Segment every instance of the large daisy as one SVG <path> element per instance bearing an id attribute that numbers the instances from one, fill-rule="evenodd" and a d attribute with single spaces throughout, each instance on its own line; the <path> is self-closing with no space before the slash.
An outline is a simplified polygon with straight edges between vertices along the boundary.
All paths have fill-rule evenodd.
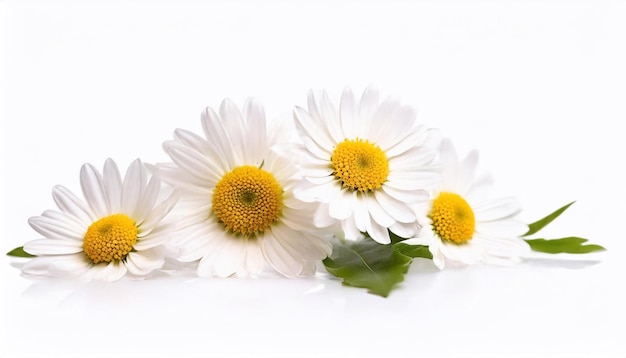
<path id="1" fill-rule="evenodd" d="M 125 275 L 143 277 L 162 266 L 164 261 L 164 245 L 169 239 L 171 225 L 165 223 L 164 219 L 176 202 L 176 193 L 165 193 L 166 198 L 158 199 L 163 196 L 161 181 L 156 175 L 150 177 L 144 164 L 138 159 L 131 163 L 123 180 L 114 161 L 107 158 L 102 174 L 90 164 L 83 165 L 80 172 L 80 183 L 86 203 L 62 186 L 53 187 L 53 197 L 60 211 L 47 210 L 42 215 L 28 219 L 31 227 L 45 237 L 25 243 L 24 251 L 37 256 L 22 266 L 24 274 L 64 277 L 80 276 L 110 281 L 118 280 Z"/>
<path id="2" fill-rule="evenodd" d="M 450 140 L 446 139 L 441 144 L 441 155 L 444 168 L 442 185 L 432 192 L 432 198 L 429 202 L 418 205 L 417 213 L 419 221 L 424 224 L 418 237 L 403 241 L 409 244 L 428 245 L 435 264 L 442 270 L 447 261 L 465 264 L 490 263 L 501 264 L 517 262 L 529 252 L 529 245 L 519 237 L 529 230 L 527 225 L 515 219 L 522 207 L 516 198 L 495 198 L 492 194 L 492 178 L 488 175 L 477 177 L 476 172 L 478 160 L 478 151 L 472 151 L 462 160 L 458 159 L 457 154 Z"/>
<path id="3" fill-rule="evenodd" d="M 184 192 L 184 219 L 180 222 L 181 232 L 179 261 L 188 262 L 199 260 L 197 271 L 200 276 L 257 276 L 268 266 L 288 277 L 314 274 L 316 264 L 330 253 L 330 246 L 326 238 L 312 227 L 308 205 L 294 197 L 293 188 L 300 179 L 295 160 L 290 153 L 283 153 L 287 147 L 278 141 L 282 139 L 279 131 L 267 129 L 264 109 L 258 101 L 253 99 L 246 102 L 242 112 L 230 99 L 222 102 L 218 113 L 208 107 L 202 114 L 201 120 L 205 138 L 186 130 L 176 129 L 173 140 L 165 142 L 163 147 L 174 163 L 159 163 L 156 168 L 168 182 Z"/>
<path id="4" fill-rule="evenodd" d="M 440 182 L 439 168 L 433 164 L 437 151 L 430 147 L 431 131 L 417 122 L 415 110 L 390 97 L 379 104 L 379 93 L 372 88 L 366 89 L 359 101 L 347 87 L 342 94 L 339 109 L 334 107 L 325 91 L 321 93 L 310 92 L 308 98 L 308 111 L 297 106 L 294 112 L 295 123 L 306 150 L 302 161 L 303 175 L 312 184 L 296 192 L 302 200 L 321 203 L 314 216 L 315 225 L 323 227 L 339 221 L 346 239 L 356 240 L 362 233 L 366 233 L 379 243 L 390 243 L 390 231 L 401 237 L 413 237 L 419 228 L 411 205 L 428 199 L 426 190 Z"/>

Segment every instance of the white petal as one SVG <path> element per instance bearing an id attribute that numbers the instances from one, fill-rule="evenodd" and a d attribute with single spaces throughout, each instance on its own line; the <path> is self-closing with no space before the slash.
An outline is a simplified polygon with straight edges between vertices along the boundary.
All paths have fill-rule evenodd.
<path id="1" fill-rule="evenodd" d="M 397 138 L 397 139 L 393 146 L 385 150 L 386 155 L 390 158 L 400 155 L 403 155 L 404 153 L 426 141 L 428 133 L 424 126 L 419 126 L 410 130 L 407 130 L 406 134 L 401 137 Z"/>
<path id="2" fill-rule="evenodd" d="M 264 258 L 273 269 L 287 277 L 296 277 L 302 272 L 302 263 L 292 257 L 287 248 L 278 240 L 273 232 L 266 232 L 261 242 L 261 246 Z"/>
<path id="3" fill-rule="evenodd" d="M 47 210 L 42 213 L 41 217 L 43 217 L 52 222 L 58 223 L 61 226 L 65 226 L 69 230 L 75 233 L 76 237 L 83 237 L 89 225 L 83 222 L 74 216 L 65 212 L 58 211 L 52 210 Z"/>
<path id="4" fill-rule="evenodd" d="M 153 176 L 148 183 L 144 191 L 141 196 L 138 200 L 134 218 L 138 226 L 142 224 L 145 221 L 152 211 L 160 191 L 161 187 L 161 181 L 157 176 Z"/>
<path id="5" fill-rule="evenodd" d="M 424 170 L 428 169 L 428 167 L 434 160 L 436 156 L 436 151 L 432 150 L 429 148 L 418 146 L 419 147 L 414 147 L 402 154 L 388 159 L 391 173 L 398 172 L 411 172 Z"/>
<path id="6" fill-rule="evenodd" d="M 249 240 L 245 246 L 246 251 L 245 256 L 245 269 L 249 274 L 250 276 L 255 277 L 259 275 L 263 270 L 265 263 L 260 245 L 259 240 Z"/>
<path id="7" fill-rule="evenodd" d="M 317 103 L 317 98 L 320 96 L 319 91 L 315 91 L 313 89 L 309 90 L 309 91 L 307 95 L 307 105 L 308 111 L 315 122 L 318 123 L 324 122 L 320 114 L 319 107 Z M 322 126 L 322 128 L 327 128 L 326 126 Z"/>
<path id="8" fill-rule="evenodd" d="M 503 238 L 479 234 L 475 234 L 472 240 L 488 254 L 503 257 L 524 257 L 530 252 L 530 248 L 527 242 L 520 238 Z"/>
<path id="9" fill-rule="evenodd" d="M 360 232 L 366 232 L 371 220 L 369 210 L 368 212 L 368 207 L 362 198 L 364 199 L 366 195 L 360 195 L 357 191 L 353 192 L 351 205 L 354 213 L 354 223 Z"/>
<path id="10" fill-rule="evenodd" d="M 281 154 L 282 147 L 286 147 L 288 145 L 286 144 L 282 146 L 279 145 L 275 146 L 268 151 L 264 159 L 263 169 L 267 171 L 273 175 L 280 184 L 285 185 L 290 181 L 296 179 L 300 180 L 302 177 L 297 169 L 297 163 L 293 157 L 286 157 Z"/>
<path id="11" fill-rule="evenodd" d="M 293 192 L 286 192 L 284 193 L 283 202 L 284 206 L 291 209 L 301 210 L 306 209 L 310 211 L 317 207 L 315 204 L 306 202 L 296 198 L 293 194 Z"/>
<path id="12" fill-rule="evenodd" d="M 336 186 L 340 191 L 340 187 L 333 176 L 329 175 L 325 175 L 326 173 L 322 171 L 317 171 L 319 172 L 312 173 L 308 172 L 303 174 L 313 174 L 316 176 L 310 175 L 308 175 L 306 178 L 308 182 L 314 185 L 317 185 L 332 184 L 332 186 Z"/>
<path id="13" fill-rule="evenodd" d="M 514 198 L 500 198 L 502 199 L 495 200 L 473 208 L 476 216 L 476 220 L 483 222 L 497 220 L 513 216 L 519 213 L 522 208 L 520 202 Z"/>
<path id="14" fill-rule="evenodd" d="M 375 193 L 375 197 L 378 202 L 385 211 L 392 217 L 397 221 L 404 223 L 410 223 L 415 221 L 416 217 L 412 210 L 409 209 L 407 205 L 400 201 L 388 195 L 382 191 L 378 190 L 373 193 Z"/>
<path id="15" fill-rule="evenodd" d="M 478 162 L 478 151 L 472 150 L 466 157 L 459 165 L 459 169 L 458 173 L 459 177 L 458 186 L 458 192 L 465 193 L 471 187 L 474 182 L 475 173 Z"/>
<path id="16" fill-rule="evenodd" d="M 383 151 L 389 148 L 380 144 L 383 142 L 395 142 L 397 138 L 396 137 L 388 138 L 388 137 L 395 127 L 402 126 L 410 126 L 412 123 L 405 124 L 395 118 L 395 114 L 400 105 L 397 99 L 398 98 L 388 97 L 378 107 L 371 117 L 371 124 L 367 138 L 372 142 L 380 146 Z M 407 132 L 403 132 L 402 135 L 405 136 Z"/>
<path id="17" fill-rule="evenodd" d="M 310 114 L 300 107 L 296 107 L 294 110 L 294 121 L 297 129 L 307 149 L 314 155 L 319 158 L 330 158 L 330 150 L 332 150 L 335 144 L 329 133 L 324 128 L 320 128 L 324 124 L 314 121 Z"/>
<path id="18" fill-rule="evenodd" d="M 309 235 L 279 224 L 272 227 L 272 231 L 277 239 L 290 253 L 295 259 L 307 261 L 311 261 L 320 260 L 326 257 L 327 253 L 326 246 L 320 238 L 319 236 Z"/>
<path id="19" fill-rule="evenodd" d="M 245 162 L 259 167 L 263 161 L 265 153 L 268 147 L 267 140 L 265 113 L 263 107 L 259 101 L 255 99 L 249 99 L 244 106 L 244 111 L 247 122 L 246 134 L 248 132 L 247 141 L 247 145 L 249 149 L 248 157 Z"/>
<path id="20" fill-rule="evenodd" d="M 208 155 L 213 152 L 209 144 L 206 140 L 194 133 L 190 131 L 178 128 L 174 132 L 174 140 L 179 142 L 185 146 L 199 153 L 206 155 Z"/>
<path id="21" fill-rule="evenodd" d="M 209 157 L 205 156 L 191 148 L 167 141 L 164 145 L 164 149 L 171 158 L 174 163 L 184 171 L 186 175 L 189 175 L 196 179 L 197 182 L 202 183 L 202 186 L 206 186 L 219 181 L 224 173 L 216 162 L 209 160 Z"/>
<path id="22" fill-rule="evenodd" d="M 352 91 L 349 87 L 346 87 L 342 94 L 340 105 L 340 122 L 345 138 L 355 138 L 358 136 L 358 132 L 354 129 L 357 125 L 356 121 L 357 119 L 355 116 L 356 108 L 354 95 Z"/>
<path id="23" fill-rule="evenodd" d="M 301 139 L 306 149 L 310 155 L 317 159 L 330 160 L 332 153 L 327 149 L 320 147 L 311 137 L 307 136 L 301 136 Z M 331 148 L 333 147 L 328 147 Z"/>
<path id="24" fill-rule="evenodd" d="M 440 160 L 443 166 L 441 191 L 454 192 L 464 196 L 465 192 L 458 191 L 460 187 L 459 182 L 460 175 L 459 173 L 460 167 L 456 152 L 452 143 L 447 137 L 441 141 L 439 152 L 440 152 Z"/>
<path id="25" fill-rule="evenodd" d="M 314 261 L 318 261 L 323 259 L 330 255 L 332 251 L 332 246 L 329 240 L 327 235 L 323 235 L 316 233 L 303 233 L 304 237 L 317 249 L 311 251 L 316 254 L 307 256 L 307 259 Z"/>
<path id="26" fill-rule="evenodd" d="M 337 111 L 330 100 L 326 91 L 322 91 L 321 102 L 319 108 L 321 117 L 323 120 L 330 134 L 333 139 L 334 143 L 339 143 L 347 139 L 340 125 Z"/>
<path id="27" fill-rule="evenodd" d="M 101 264 L 95 265 L 91 270 L 93 279 L 100 280 L 110 282 L 116 281 L 122 278 L 126 274 L 127 270 L 125 265 L 119 261 L 114 261 L 107 264 Z"/>
<path id="28" fill-rule="evenodd" d="M 455 148 L 452 142 L 449 138 L 444 138 L 440 145 L 440 152 L 441 160 L 446 168 L 455 169 L 459 166 L 459 162 Z"/>
<path id="29" fill-rule="evenodd" d="M 226 130 L 227 135 L 230 137 L 230 141 L 233 149 L 232 154 L 233 159 L 236 166 L 242 165 L 246 163 L 246 159 L 250 157 L 248 144 L 245 140 L 241 140 L 246 132 L 242 114 L 239 109 L 232 100 L 225 98 L 220 105 L 219 113 Z"/>
<path id="30" fill-rule="evenodd" d="M 121 213 L 121 203 L 122 183 L 120 174 L 118 168 L 116 164 L 112 159 L 108 158 L 105 162 L 103 170 L 103 178 L 104 188 L 108 196 L 109 202 L 110 213 Z"/>
<path id="31" fill-rule="evenodd" d="M 173 208 L 177 201 L 179 197 L 179 192 L 173 192 L 167 199 L 162 202 L 152 209 L 145 221 L 138 226 L 141 230 L 140 236 L 146 235 L 152 231 L 154 227 L 158 225 L 163 219 Z"/>
<path id="32" fill-rule="evenodd" d="M 213 158 L 217 166 L 225 173 L 233 168 L 234 160 L 233 155 L 234 149 L 230 141 L 230 137 L 226 130 L 224 121 L 222 121 L 217 113 L 211 108 L 208 107 L 203 111 L 201 119 L 202 127 L 209 144 L 214 150 L 216 155 Z"/>
<path id="33" fill-rule="evenodd" d="M 108 216 L 110 214 L 109 201 L 107 194 L 105 190 L 102 178 L 99 172 L 90 164 L 86 164 L 81 167 L 80 176 L 81 187 L 88 204 L 95 215 L 100 218 Z"/>
<path id="34" fill-rule="evenodd" d="M 396 222 L 380 205 L 374 196 L 375 195 L 364 195 L 364 204 L 366 204 L 368 212 L 377 224 L 386 228 L 392 225 Z"/>
<path id="35" fill-rule="evenodd" d="M 484 203 L 488 202 L 491 198 L 491 193 L 493 189 L 493 177 L 489 175 L 484 175 L 474 181 L 470 188 L 464 193 L 458 192 L 474 207 L 480 207 Z"/>
<path id="36" fill-rule="evenodd" d="M 476 232 L 487 235 L 491 236 L 508 237 L 518 237 L 524 234 L 528 231 L 528 225 L 519 221 L 510 219 L 503 220 L 486 222 L 478 222 L 476 226 Z"/>
<path id="37" fill-rule="evenodd" d="M 283 208 L 282 213 L 282 217 L 280 218 L 280 222 L 295 230 L 300 231 L 308 231 L 311 227 L 311 212 L 303 210 L 295 210 L 288 208 Z"/>
<path id="38" fill-rule="evenodd" d="M 159 268 L 163 267 L 165 250 L 161 247 L 160 247 L 154 249 L 128 253 L 126 265 L 129 272 L 134 275 L 143 276 Z"/>
<path id="39" fill-rule="evenodd" d="M 431 245 L 434 240 L 433 238 L 429 237 L 417 237 L 413 238 L 410 238 L 402 241 L 402 243 L 404 243 L 410 245 L 418 245 L 427 246 Z"/>
<path id="40" fill-rule="evenodd" d="M 375 222 L 371 221 L 367 231 L 368 233 L 371 237 L 373 239 L 377 242 L 383 244 L 388 244 L 391 242 L 389 233 L 386 227 L 384 227 L 380 225 Z"/>
<path id="41" fill-rule="evenodd" d="M 201 230 L 190 234 L 185 238 L 185 242 L 181 245 L 181 249 L 179 255 L 177 259 L 184 262 L 189 262 L 197 260 L 203 257 L 207 251 L 211 248 L 211 239 L 212 235 L 203 230 Z"/>
<path id="42" fill-rule="evenodd" d="M 399 237 L 406 238 L 412 238 L 416 236 L 419 232 L 419 225 L 416 223 L 409 223 L 407 224 L 403 223 L 397 222 L 389 227 L 389 230 Z"/>
<path id="43" fill-rule="evenodd" d="M 387 194 L 393 198 L 402 202 L 413 204 L 421 202 L 427 201 L 431 198 L 426 190 L 402 190 L 396 189 L 387 185 L 383 185 L 382 190 Z"/>
<path id="44" fill-rule="evenodd" d="M 370 85 L 363 93 L 359 103 L 359 119 L 362 121 L 356 129 L 358 131 L 357 136 L 361 138 L 367 138 L 370 131 L 371 124 L 373 115 L 378 107 L 379 97 L 378 90 L 371 86 Z"/>
<path id="45" fill-rule="evenodd" d="M 433 246 L 433 245 L 429 246 L 429 250 L 431 253 L 433 257 L 432 259 L 434 264 L 441 270 L 445 268 L 445 256 L 441 250 L 440 249 L 441 244 L 437 244 L 437 246 Z"/>
<path id="46" fill-rule="evenodd" d="M 343 220 L 351 216 L 352 214 L 351 197 L 352 193 L 347 190 L 343 190 L 340 192 L 340 196 L 330 201 L 329 206 L 329 212 L 330 216 L 334 218 L 339 220 Z"/>
<path id="47" fill-rule="evenodd" d="M 348 219 L 341 221 L 341 225 L 345 239 L 349 240 L 354 241 L 360 238 L 362 235 L 360 231 L 356 226 L 353 218 L 348 218 Z"/>
<path id="48" fill-rule="evenodd" d="M 396 189 L 409 191 L 414 190 L 429 189 L 434 187 L 441 183 L 441 177 L 439 173 L 432 171 L 419 171 L 417 172 L 413 172 L 401 174 L 394 174 L 390 173 L 384 185 Z"/>
<path id="49" fill-rule="evenodd" d="M 98 219 L 98 218 L 91 210 L 88 206 L 65 187 L 58 185 L 53 188 L 53 198 L 58 207 L 64 212 L 69 214 L 77 218 L 87 226 Z"/>
<path id="50" fill-rule="evenodd" d="M 212 189 L 212 186 L 207 185 L 207 181 L 206 178 L 199 179 L 189 175 L 180 168 L 170 163 L 160 163 L 156 165 L 156 170 L 161 180 L 176 188 L 181 191 L 197 193 L 204 193 L 208 194 Z"/>
<path id="51" fill-rule="evenodd" d="M 323 228 L 328 227 L 337 222 L 337 220 L 333 218 L 329 215 L 329 208 L 328 204 L 320 203 L 318 208 L 315 211 L 313 218 L 313 222 L 315 226 L 319 228 Z"/>
<path id="52" fill-rule="evenodd" d="M 313 186 L 305 187 L 300 187 L 294 190 L 295 197 L 306 202 L 329 202 L 333 198 L 339 195 L 341 191 L 341 187 L 335 181 L 331 181 L 326 183 Z"/>
<path id="53" fill-rule="evenodd" d="M 89 269 L 91 265 L 83 253 L 79 253 L 77 254 L 67 255 L 41 256 L 33 258 L 24 264 L 21 269 L 25 274 L 32 275 L 39 275 L 55 277 L 76 277 L 82 274 Z"/>
<path id="54" fill-rule="evenodd" d="M 133 247 L 134 249 L 140 251 L 148 249 L 165 244 L 172 241 L 172 231 L 173 224 L 169 225 L 165 225 L 158 227 L 151 231 L 148 235 L 138 237 L 138 241 Z"/>
<path id="55" fill-rule="evenodd" d="M 135 219 L 138 203 L 144 190 L 146 177 L 145 169 L 139 160 L 134 160 L 128 168 L 123 182 L 122 193 L 122 211 Z"/>
<path id="56" fill-rule="evenodd" d="M 36 231 L 45 237 L 50 239 L 61 240 L 75 240 L 81 243 L 88 228 L 80 229 L 76 228 L 66 221 L 62 221 L 44 216 L 32 217 L 28 220 L 30 226 Z"/>
<path id="57" fill-rule="evenodd" d="M 210 277 L 213 275 L 212 268 L 212 259 L 211 261 L 212 256 L 207 248 L 207 252 L 203 255 L 202 255 L 197 267 L 197 273 L 199 277 Z"/>
<path id="58" fill-rule="evenodd" d="M 482 259 L 483 253 L 471 244 L 471 241 L 467 243 L 462 245 L 442 243 L 440 249 L 443 254 L 447 259 L 469 265 L 473 265 L 479 263 Z"/>
<path id="59" fill-rule="evenodd" d="M 237 273 L 237 274 L 241 273 L 245 275 L 245 271 L 243 265 L 246 251 L 245 244 L 246 239 L 240 238 L 233 238 L 229 237 L 224 239 L 224 243 L 220 248 L 219 252 L 213 263 L 213 273 L 220 277 L 227 277 Z"/>
<path id="60" fill-rule="evenodd" d="M 400 106 L 400 102 L 396 98 L 390 97 L 383 102 L 375 114 L 373 118 L 374 123 L 371 129 L 371 137 L 390 158 L 403 152 L 407 149 L 420 143 L 416 141 L 411 142 L 409 147 L 405 145 L 406 149 L 391 151 L 391 149 L 403 143 L 408 144 L 405 139 L 416 131 L 415 124 L 416 113 L 411 107 L 405 106 Z"/>
<path id="61" fill-rule="evenodd" d="M 25 251 L 33 255 L 63 255 L 79 253 L 83 251 L 82 242 L 71 240 L 61 240 L 41 239 L 28 241 L 24 246 Z"/>
<path id="62" fill-rule="evenodd" d="M 205 205 L 199 205 L 201 204 L 195 201 L 191 203 L 196 205 L 188 205 L 184 202 L 176 209 L 177 213 L 183 212 L 185 215 L 177 215 L 175 218 L 177 219 L 176 224 L 177 230 L 181 230 L 190 227 L 195 227 L 193 226 L 202 227 L 208 225 L 211 221 L 216 220 L 215 216 L 211 209 L 210 202 Z"/>

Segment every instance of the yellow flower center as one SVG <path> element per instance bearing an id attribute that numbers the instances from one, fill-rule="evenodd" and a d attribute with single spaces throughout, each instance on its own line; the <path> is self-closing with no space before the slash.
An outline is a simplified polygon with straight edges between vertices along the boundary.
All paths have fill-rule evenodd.
<path id="1" fill-rule="evenodd" d="M 115 214 L 104 218 L 95 222 L 90 225 L 84 238 L 83 246 L 84 252 L 89 259 L 95 264 L 102 262 L 108 263 L 114 260 L 124 260 L 133 247 L 137 240 L 138 230 L 134 221 L 124 214 Z"/>
<path id="2" fill-rule="evenodd" d="M 226 229 L 236 234 L 249 235 L 262 232 L 270 227 L 279 217 L 282 207 L 282 189 L 273 175 L 262 169 L 251 166 L 241 166 L 224 175 L 213 190 L 212 208 L 218 219 L 225 225 Z"/>
<path id="3" fill-rule="evenodd" d="M 385 153 L 376 145 L 367 141 L 358 138 L 354 140 L 347 139 L 337 145 L 331 156 L 331 160 L 334 171 L 333 173 L 336 178 L 341 181 L 344 187 L 355 191 L 357 190 L 363 192 L 372 191 L 381 187 L 386 180 L 389 172 L 389 164 Z"/>
<path id="4" fill-rule="evenodd" d="M 472 239 L 475 228 L 475 220 L 474 213 L 472 209 L 464 198 L 457 194 L 448 192 L 442 192 L 434 201 L 429 216 L 432 221 L 433 230 L 441 239 L 458 244 L 462 244 Z"/>

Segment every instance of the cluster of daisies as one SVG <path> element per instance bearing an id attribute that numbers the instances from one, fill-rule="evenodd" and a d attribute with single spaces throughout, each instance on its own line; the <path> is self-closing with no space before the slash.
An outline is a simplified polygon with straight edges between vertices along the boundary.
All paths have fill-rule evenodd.
<path id="1" fill-rule="evenodd" d="M 440 139 L 436 132 L 418 121 L 415 110 L 393 98 L 380 99 L 376 89 L 367 88 L 359 98 L 347 87 L 336 105 L 324 91 L 310 91 L 307 108 L 294 108 L 292 126 L 268 125 L 262 104 L 250 98 L 241 109 L 230 100 L 224 100 L 218 109 L 208 108 L 201 114 L 202 134 L 176 128 L 172 140 L 165 141 L 162 147 L 172 162 L 149 164 L 137 160 L 131 163 L 123 177 L 113 159 L 106 160 L 102 172 L 88 163 L 80 169 L 80 182 L 84 200 L 62 186 L 53 187 L 52 196 L 59 210 L 47 210 L 40 216 L 30 218 L 29 225 L 43 237 L 24 244 L 24 251 L 34 256 L 22 266 L 24 274 L 60 277 L 82 277 L 114 281 L 126 276 L 142 278 L 169 266 L 195 270 L 199 276 L 257 276 L 264 272 L 275 272 L 290 277 L 314 275 L 319 263 L 332 253 L 331 237 L 346 240 L 373 240 L 382 245 L 391 244 L 392 236 L 402 238 L 404 243 L 427 246 L 437 267 L 444 268 L 446 264 L 506 263 L 520 261 L 531 249 L 521 237 L 529 227 L 515 218 L 521 207 L 514 198 L 495 198 L 490 195 L 491 177 L 476 174 L 478 155 L 475 151 L 460 159 L 449 139 Z M 292 129 L 297 132 L 300 141 L 290 143 Z"/>

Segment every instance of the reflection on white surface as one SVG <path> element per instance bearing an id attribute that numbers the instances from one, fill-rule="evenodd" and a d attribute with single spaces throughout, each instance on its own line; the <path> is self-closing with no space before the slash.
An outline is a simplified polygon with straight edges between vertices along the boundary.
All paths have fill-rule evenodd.
<path id="1" fill-rule="evenodd" d="M 364 290 L 342 286 L 339 281 L 322 273 L 307 279 L 288 279 L 272 276 L 255 279 L 200 279 L 191 274 L 164 274 L 142 281 L 123 280 L 112 283 L 51 280 L 30 280 L 20 276 L 15 269 L 5 275 L 15 289 L 5 293 L 5 320 L 10 323 L 6 329 L 4 353 L 18 357 L 20 351 L 30 356 L 62 357 L 107 356 L 242 356 L 283 357 L 322 356 L 363 357 L 420 352 L 435 357 L 463 355 L 475 357 L 526 356 L 612 356 L 617 353 L 619 331 L 611 327 L 616 317 L 626 318 L 623 309 L 616 311 L 625 297 L 613 283 L 609 261 L 595 265 L 561 260 L 533 260 L 514 267 L 471 267 L 437 271 L 429 260 L 419 260 L 413 265 L 405 282 L 386 299 L 368 294 Z"/>

